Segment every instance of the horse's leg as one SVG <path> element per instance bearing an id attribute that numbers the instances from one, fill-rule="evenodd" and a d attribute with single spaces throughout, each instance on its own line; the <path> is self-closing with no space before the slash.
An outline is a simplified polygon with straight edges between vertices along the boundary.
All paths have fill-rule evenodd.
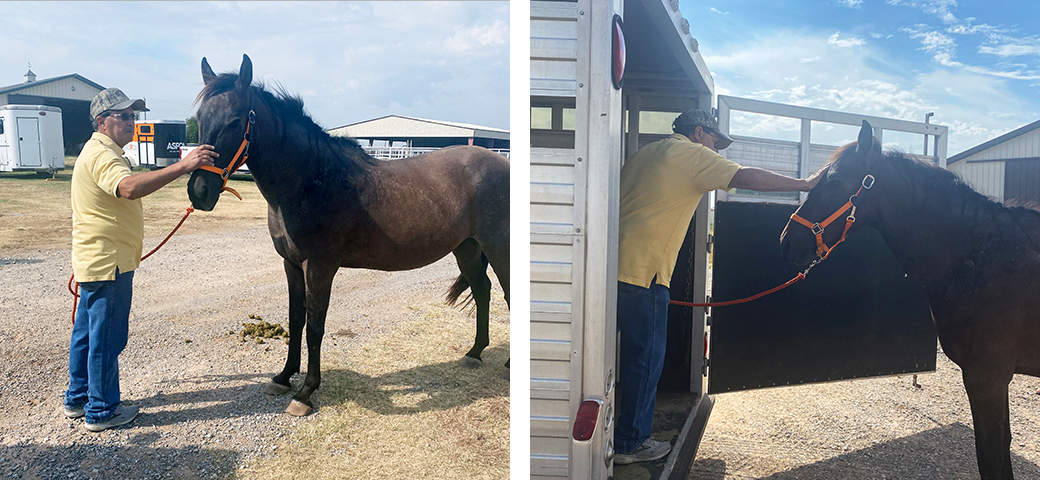
<path id="1" fill-rule="evenodd" d="M 1008 411 L 1008 385 L 1010 381 L 1010 375 L 1004 375 L 992 369 L 982 367 L 964 368 L 962 375 L 972 412 L 978 465 L 982 480 L 1013 480 L 1010 462 L 1010 444 L 1011 438 Z"/>
<path id="2" fill-rule="evenodd" d="M 476 333 L 474 345 L 464 358 L 459 361 L 460 365 L 469 368 L 475 368 L 481 365 L 481 353 L 489 344 L 489 311 L 491 283 L 486 271 L 487 267 L 487 262 L 482 253 L 479 245 L 474 239 L 468 238 L 453 251 L 456 258 L 462 276 L 469 284 L 476 306 Z"/>
<path id="3" fill-rule="evenodd" d="M 510 258 L 508 240 L 505 244 L 489 245 L 486 244 L 481 246 L 503 289 L 505 300 L 509 307 L 510 277 Z M 504 367 L 509 368 L 509 361 L 508 359 Z"/>
<path id="4" fill-rule="evenodd" d="M 327 310 L 329 305 L 332 283 L 339 264 L 327 261 L 325 265 L 318 265 L 312 260 L 307 260 L 304 272 L 306 280 L 306 325 L 308 352 L 308 365 L 304 385 L 295 396 L 285 412 L 295 416 L 305 416 L 313 412 L 313 405 L 310 399 L 313 392 L 321 385 L 321 369 L 320 365 L 321 345 L 324 334 Z"/>
<path id="5" fill-rule="evenodd" d="M 286 393 L 290 388 L 290 377 L 300 371 L 303 328 L 306 322 L 306 290 L 303 269 L 287 260 L 283 260 L 284 266 L 288 283 L 289 299 L 289 327 L 290 339 L 286 363 L 281 373 L 275 376 L 264 388 L 264 393 L 272 395 L 280 395 Z"/>

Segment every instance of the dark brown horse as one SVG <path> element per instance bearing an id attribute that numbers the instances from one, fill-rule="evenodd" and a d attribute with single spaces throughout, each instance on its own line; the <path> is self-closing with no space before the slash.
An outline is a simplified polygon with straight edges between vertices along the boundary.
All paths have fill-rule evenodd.
<path id="1" fill-rule="evenodd" d="M 949 171 L 913 160 L 900 153 L 883 153 L 873 138 L 871 126 L 865 120 L 857 141 L 838 150 L 831 159 L 831 168 L 795 214 L 816 223 L 838 210 L 859 190 L 850 236 L 863 226 L 876 227 L 909 277 L 920 284 L 929 300 L 937 333 L 945 354 L 960 367 L 973 416 L 978 464 L 982 479 L 1012 479 L 1008 393 L 1008 386 L 1014 374 L 1040 376 L 1040 284 L 1040 212 L 1032 209 L 1007 207 L 976 192 Z M 790 221 L 780 239 L 785 260 L 804 265 L 817 258 L 817 241 L 810 229 Z M 823 232 L 824 245 L 833 245 L 842 234 L 847 219 L 844 214 Z"/>
<path id="2" fill-rule="evenodd" d="M 269 205 L 268 226 L 276 251 L 283 257 L 289 292 L 289 352 L 284 368 L 263 390 L 275 396 L 289 391 L 291 375 L 300 372 L 302 333 L 306 325 L 309 358 L 305 382 L 286 411 L 297 416 L 312 412 L 311 395 L 320 385 L 320 352 L 333 278 L 340 267 L 363 268 L 390 271 L 412 269 L 428 265 L 453 252 L 462 273 L 447 295 L 452 304 L 469 288 L 476 305 L 477 331 L 474 346 L 459 363 L 465 366 L 480 366 L 481 353 L 489 344 L 489 303 L 492 283 L 486 272 L 489 263 L 496 273 L 509 303 L 509 161 L 485 148 L 463 146 L 444 149 L 402 160 L 383 161 L 372 158 L 353 139 L 330 136 L 304 113 L 301 99 L 281 91 L 277 96 L 252 83 L 252 64 L 245 55 L 238 74 L 215 75 L 204 57 L 202 64 L 204 87 L 198 98 L 199 141 L 213 146 L 220 155 L 216 165 L 224 169 L 241 147 L 248 156 L 248 168 Z M 194 208 L 208 211 L 214 207 L 223 188 L 221 175 L 198 169 L 188 180 L 188 194 Z"/>

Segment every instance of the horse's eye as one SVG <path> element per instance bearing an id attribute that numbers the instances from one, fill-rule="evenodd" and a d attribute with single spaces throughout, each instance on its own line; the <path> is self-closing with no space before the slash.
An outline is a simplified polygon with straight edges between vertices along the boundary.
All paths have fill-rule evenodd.
<path id="1" fill-rule="evenodd" d="M 238 119 L 234 119 L 229 123 L 228 128 L 231 129 L 237 129 L 241 123 L 242 122 Z"/>

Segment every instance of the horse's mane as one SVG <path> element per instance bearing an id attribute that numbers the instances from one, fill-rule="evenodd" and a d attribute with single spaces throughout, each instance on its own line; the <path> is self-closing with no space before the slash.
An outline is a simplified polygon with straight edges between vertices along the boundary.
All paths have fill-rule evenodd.
<path id="1" fill-rule="evenodd" d="M 254 81 L 250 87 L 261 99 L 284 123 L 298 125 L 303 129 L 306 135 L 305 143 L 314 148 L 324 162 L 334 162 L 343 156 L 355 162 L 374 164 L 380 162 L 366 153 L 355 139 L 344 136 L 331 136 L 305 112 L 302 97 L 287 92 L 282 85 L 276 85 L 277 94 L 270 92 L 262 81 Z M 194 104 L 198 104 L 205 100 L 235 89 L 239 74 L 223 73 L 205 85 L 196 98 Z M 341 155 L 327 155 L 332 152 L 337 152 Z"/>
<path id="2" fill-rule="evenodd" d="M 1040 211 L 1034 205 L 1020 204 L 1014 201 L 1005 203 L 987 196 L 975 190 L 956 173 L 932 164 L 926 163 L 897 149 L 892 149 L 881 154 L 882 160 L 888 162 L 899 171 L 924 187 L 948 199 L 958 199 L 968 204 L 990 209 L 1017 211 L 1024 211 L 1040 217 Z M 838 156 L 850 148 L 855 149 L 855 142 L 844 147 L 834 154 Z"/>

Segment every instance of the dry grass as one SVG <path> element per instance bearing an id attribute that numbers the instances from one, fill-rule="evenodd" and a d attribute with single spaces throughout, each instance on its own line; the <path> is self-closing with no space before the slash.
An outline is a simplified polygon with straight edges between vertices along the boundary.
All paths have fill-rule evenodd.
<path id="1" fill-rule="evenodd" d="M 53 179 L 38 178 L 34 172 L 0 173 L 0 255 L 35 249 L 71 248 L 71 221 L 70 184 L 75 157 L 66 157 L 66 169 Z M 196 233 L 222 228 L 249 225 L 262 225 L 266 223 L 266 203 L 253 182 L 247 176 L 241 179 L 233 177 L 229 185 L 238 190 L 245 200 L 241 202 L 227 192 L 212 212 L 194 212 L 179 231 Z M 185 175 L 143 199 L 146 239 L 162 238 L 175 226 L 190 205 L 187 195 L 186 187 L 189 176 Z M 146 252 L 155 246 L 146 240 L 144 247 Z"/>
<path id="2" fill-rule="evenodd" d="M 508 312 L 500 295 L 492 303 L 491 339 L 499 340 L 484 352 L 484 366 L 475 370 L 462 369 L 455 364 L 470 346 L 474 327 L 468 313 L 433 304 L 420 307 L 420 319 L 359 348 L 323 358 L 323 383 L 317 394 L 319 409 L 313 418 L 276 450 L 277 454 L 238 472 L 245 478 L 284 479 L 395 478 L 456 479 L 508 478 L 509 472 L 509 382 L 499 376 L 508 353 Z"/>

